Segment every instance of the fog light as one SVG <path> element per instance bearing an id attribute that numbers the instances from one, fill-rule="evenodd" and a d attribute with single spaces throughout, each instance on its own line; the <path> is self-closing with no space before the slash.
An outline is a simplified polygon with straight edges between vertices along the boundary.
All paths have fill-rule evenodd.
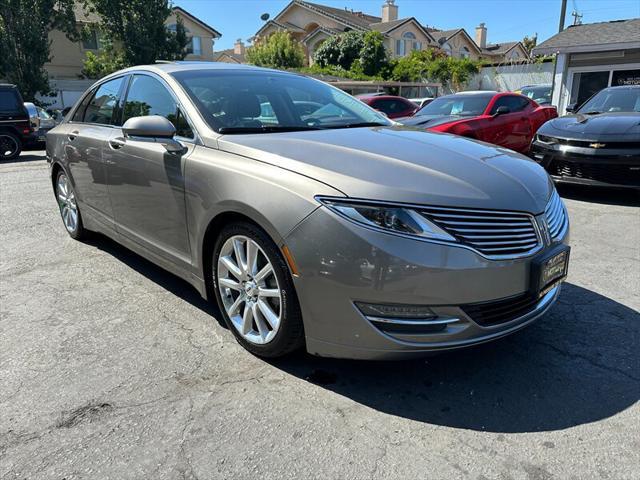
<path id="1" fill-rule="evenodd" d="M 425 306 L 394 304 L 373 304 L 356 302 L 356 305 L 363 314 L 368 317 L 389 318 L 405 319 L 410 320 L 412 319 L 419 320 L 427 319 L 436 317 L 436 314 L 429 308 Z"/>

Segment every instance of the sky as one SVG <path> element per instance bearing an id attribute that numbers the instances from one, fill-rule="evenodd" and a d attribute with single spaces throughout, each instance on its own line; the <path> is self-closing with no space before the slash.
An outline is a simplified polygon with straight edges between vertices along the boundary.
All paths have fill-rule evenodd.
<path id="1" fill-rule="evenodd" d="M 539 42 L 557 33 L 561 0 L 396 0 L 400 18 L 415 16 L 423 25 L 445 30 L 463 27 L 473 38 L 476 25 L 483 21 L 487 26 L 489 43 L 520 40 L 526 35 L 531 37 L 537 33 Z M 269 13 L 272 19 L 288 4 L 289 0 L 173 0 L 174 5 L 182 7 L 223 34 L 214 44 L 215 51 L 232 47 L 237 38 L 245 40 L 253 35 L 264 22 L 259 17 L 264 13 Z M 567 0 L 566 26 L 573 22 L 572 11 L 576 10 L 583 15 L 582 23 L 591 23 L 619 19 L 640 17 L 640 0 Z M 309 0 L 315 3 L 341 8 L 345 7 L 370 14 L 380 16 L 383 0 Z"/>

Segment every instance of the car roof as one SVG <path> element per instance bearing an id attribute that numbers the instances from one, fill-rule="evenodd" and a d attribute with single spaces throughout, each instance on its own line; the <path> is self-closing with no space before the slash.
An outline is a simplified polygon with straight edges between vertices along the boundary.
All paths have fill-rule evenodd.
<path id="1" fill-rule="evenodd" d="M 603 90 L 620 89 L 640 89 L 640 85 L 621 85 L 619 86 L 612 86 L 604 88 Z"/>

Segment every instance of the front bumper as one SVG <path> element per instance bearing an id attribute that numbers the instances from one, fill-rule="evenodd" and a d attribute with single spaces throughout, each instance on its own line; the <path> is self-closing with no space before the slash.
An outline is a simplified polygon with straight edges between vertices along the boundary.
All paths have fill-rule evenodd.
<path id="1" fill-rule="evenodd" d="M 301 274 L 293 278 L 303 314 L 307 347 L 309 353 L 331 357 L 368 359 L 393 359 L 422 355 L 426 353 L 464 347 L 493 340 L 516 331 L 533 322 L 547 311 L 559 295 L 559 285 L 540 298 L 528 304 L 531 308 L 519 309 L 517 317 L 489 324 L 474 320 L 468 306 L 510 298 L 517 302 L 529 291 L 532 261 L 549 252 L 547 247 L 531 257 L 503 260 L 491 260 L 470 249 L 397 236 L 359 227 L 322 206 L 295 228 L 285 240 Z M 444 324 L 444 328 L 434 331 L 387 329 L 385 325 L 365 317 L 357 307 L 355 302 L 428 306 Z M 562 241 L 555 244 L 568 242 L 568 229 Z"/>
<path id="2" fill-rule="evenodd" d="M 556 182 L 566 183 L 624 188 L 640 188 L 640 149 L 599 149 L 556 144 L 546 144 L 536 140 L 532 143 L 530 155 L 536 162 L 543 166 Z"/>

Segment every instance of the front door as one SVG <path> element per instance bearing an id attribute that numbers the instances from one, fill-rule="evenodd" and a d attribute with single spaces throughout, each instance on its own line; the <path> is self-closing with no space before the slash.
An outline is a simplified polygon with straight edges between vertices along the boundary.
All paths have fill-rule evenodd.
<path id="1" fill-rule="evenodd" d="M 170 154 L 160 143 L 146 142 L 130 137 L 123 142 L 124 136 L 120 128 L 113 132 L 104 150 L 104 158 L 107 169 L 109 188 L 117 229 L 121 234 L 150 250 L 173 261 L 180 260 L 185 263 L 190 263 L 190 251 L 186 218 L 184 168 L 186 159 L 193 150 L 193 143 L 187 140 L 194 135 L 179 110 L 177 102 L 164 84 L 157 78 L 147 75 L 133 75 L 123 105 L 122 123 L 133 116 L 160 115 L 169 119 L 177 127 L 177 136 L 184 138 L 188 151 L 184 154 Z"/>
<path id="2" fill-rule="evenodd" d="M 114 125 L 119 98 L 124 84 L 124 76 L 105 82 L 87 96 L 75 112 L 71 122 L 65 125 L 64 133 L 67 137 L 65 141 L 65 155 L 79 201 L 91 210 L 92 217 L 109 226 L 113 226 L 113 213 L 108 193 L 107 176 L 103 156 L 103 149 L 114 130 Z"/>

